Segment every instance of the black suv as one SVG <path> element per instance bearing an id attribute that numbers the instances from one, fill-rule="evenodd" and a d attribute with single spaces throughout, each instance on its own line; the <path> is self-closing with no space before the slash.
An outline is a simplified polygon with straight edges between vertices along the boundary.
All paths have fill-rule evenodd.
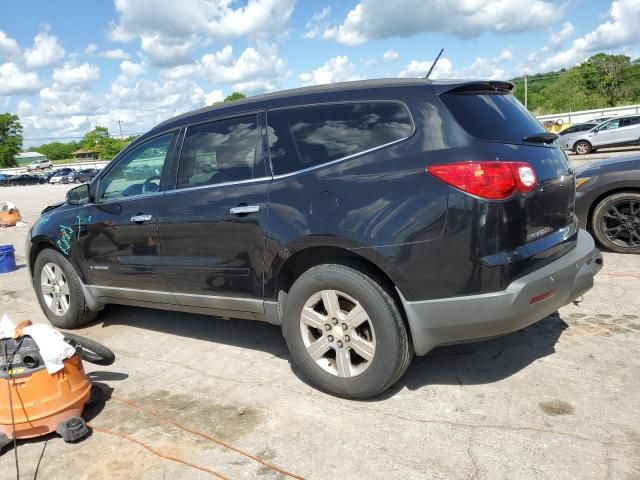
<path id="1" fill-rule="evenodd" d="M 399 79 L 355 82 L 285 91 L 188 113 L 162 123 L 127 147 L 90 183 L 70 190 L 66 203 L 46 209 L 28 237 L 28 256 L 39 303 L 50 321 L 58 327 L 73 328 L 90 321 L 105 304 L 113 303 L 260 320 L 281 325 L 293 359 L 310 381 L 325 391 L 350 398 L 367 398 L 383 392 L 403 375 L 414 354 L 424 355 L 438 345 L 481 339 L 511 332 L 544 318 L 590 289 L 603 260 L 590 235 L 577 227 L 574 211 L 575 180 L 573 168 L 554 140 L 511 94 L 511 83 L 486 81 L 455 82 Z"/>

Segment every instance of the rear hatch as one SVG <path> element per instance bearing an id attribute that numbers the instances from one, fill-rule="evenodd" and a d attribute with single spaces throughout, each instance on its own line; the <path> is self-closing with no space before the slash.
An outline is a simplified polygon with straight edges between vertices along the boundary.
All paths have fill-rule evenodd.
<path id="1" fill-rule="evenodd" d="M 471 82 L 452 87 L 434 86 L 441 100 L 462 128 L 486 147 L 487 160 L 526 162 L 535 170 L 538 182 L 537 188 L 524 196 L 518 196 L 499 204 L 501 209 L 496 237 L 496 252 L 504 257 L 525 259 L 529 270 L 539 268 L 562 255 L 575 246 L 577 231 L 574 218 L 575 196 L 575 173 L 565 154 L 554 140 L 555 135 L 547 133 L 543 127 L 511 93 L 513 86 L 506 82 Z"/>

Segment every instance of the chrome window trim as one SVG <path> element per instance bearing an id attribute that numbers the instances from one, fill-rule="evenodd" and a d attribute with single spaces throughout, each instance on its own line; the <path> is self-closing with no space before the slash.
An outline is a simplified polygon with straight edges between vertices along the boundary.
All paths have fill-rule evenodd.
<path id="1" fill-rule="evenodd" d="M 256 178 L 243 180 L 226 182 L 188 187 L 177 189 L 169 190 L 163 193 L 167 195 L 171 195 L 189 191 L 202 190 L 212 188 L 243 184 L 258 183 L 264 181 L 269 181 L 273 178 L 266 176 Z"/>
<path id="2" fill-rule="evenodd" d="M 320 102 L 272 108 L 267 108 L 266 113 L 266 130 L 265 134 L 267 142 L 269 166 L 274 180 L 305 173 L 324 167 L 329 166 L 381 149 L 406 140 L 413 136 L 416 132 L 416 125 L 411 111 L 407 104 L 403 101 L 394 99 L 385 99 L 371 100 L 362 99 L 358 100 L 349 100 L 326 102 Z M 369 149 L 326 162 L 321 164 L 282 174 L 275 175 L 271 157 L 271 148 L 268 137 L 269 119 L 269 111 L 280 111 L 304 108 L 323 106 L 328 105 L 360 104 L 362 103 L 395 103 L 400 105 L 404 108 L 408 115 L 411 123 L 412 130 L 407 136 Z"/>

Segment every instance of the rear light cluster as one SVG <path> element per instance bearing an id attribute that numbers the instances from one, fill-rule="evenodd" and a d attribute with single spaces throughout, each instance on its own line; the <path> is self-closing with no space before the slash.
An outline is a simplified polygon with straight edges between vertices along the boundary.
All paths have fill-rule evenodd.
<path id="1" fill-rule="evenodd" d="M 477 161 L 428 166 L 427 172 L 449 185 L 462 191 L 484 199 L 493 200 L 505 200 L 516 193 L 525 194 L 535 189 L 537 185 L 537 178 L 534 170 L 527 162 Z"/>

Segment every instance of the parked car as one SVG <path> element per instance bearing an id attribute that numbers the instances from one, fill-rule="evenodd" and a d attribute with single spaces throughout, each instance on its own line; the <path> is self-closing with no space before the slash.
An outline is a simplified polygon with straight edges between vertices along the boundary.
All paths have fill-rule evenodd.
<path id="1" fill-rule="evenodd" d="M 558 140 L 563 149 L 570 150 L 581 155 L 591 153 L 599 148 L 635 145 L 640 145 L 640 115 L 631 115 L 618 117 L 600 124 L 587 131 L 578 132 L 568 135 L 564 135 Z"/>
<path id="2" fill-rule="evenodd" d="M 53 167 L 53 165 L 51 161 L 47 159 L 40 159 L 42 160 L 38 160 L 34 161 L 27 166 L 27 170 L 28 172 L 48 169 Z"/>
<path id="3" fill-rule="evenodd" d="M 598 125 L 598 123 L 579 123 L 572 125 L 558 134 L 560 138 L 566 135 L 590 130 Z"/>
<path id="4" fill-rule="evenodd" d="M 605 249 L 619 253 L 640 253 L 640 155 L 635 155 L 599 161 L 577 169 L 576 213 L 582 227 L 589 230 Z"/>
<path id="5" fill-rule="evenodd" d="M 10 186 L 32 185 L 41 183 L 39 177 L 35 175 L 27 174 L 20 174 L 22 175 L 17 175 L 9 178 L 6 184 Z"/>
<path id="6" fill-rule="evenodd" d="M 40 174 L 39 176 L 43 184 L 44 183 L 49 183 L 49 181 L 53 176 L 57 175 L 57 171 L 55 170 L 51 170 Z"/>
<path id="7" fill-rule="evenodd" d="M 86 168 L 88 169 L 75 170 L 65 176 L 61 178 L 61 183 L 82 183 L 91 181 L 97 174 L 99 170 L 92 168 Z"/>
<path id="8" fill-rule="evenodd" d="M 13 176 L 0 173 L 0 186 L 4 186 L 4 185 L 8 184 L 8 180 Z"/>
<path id="9" fill-rule="evenodd" d="M 86 324 L 106 304 L 113 303 L 260 320 L 281 325 L 294 362 L 307 379 L 326 392 L 350 398 L 369 398 L 385 390 L 402 376 L 415 354 L 424 355 L 438 345 L 478 340 L 518 330 L 545 317 L 589 290 L 603 260 L 590 234 L 578 228 L 574 216 L 575 173 L 554 139 L 511 94 L 513 84 L 495 81 L 440 81 L 396 79 L 344 83 L 265 95 L 189 113 L 162 123 L 127 146 L 92 182 L 69 190 L 65 204 L 46 208 L 46 222 L 36 222 L 28 237 L 26 252 L 41 308 L 53 325 L 68 329 Z M 148 164 L 152 156 L 156 165 L 145 178 L 132 178 L 126 173 Z"/>
<path id="10" fill-rule="evenodd" d="M 595 117 L 592 119 L 586 121 L 585 123 L 592 123 L 599 124 L 604 123 L 604 122 L 615 118 L 619 118 L 616 116 L 603 116 L 601 117 Z"/>
<path id="11" fill-rule="evenodd" d="M 73 168 L 65 167 L 66 168 L 61 168 L 55 171 L 55 173 L 50 177 L 49 182 L 49 183 L 54 184 L 61 183 L 63 178 L 64 177 L 73 172 L 74 170 Z"/>

